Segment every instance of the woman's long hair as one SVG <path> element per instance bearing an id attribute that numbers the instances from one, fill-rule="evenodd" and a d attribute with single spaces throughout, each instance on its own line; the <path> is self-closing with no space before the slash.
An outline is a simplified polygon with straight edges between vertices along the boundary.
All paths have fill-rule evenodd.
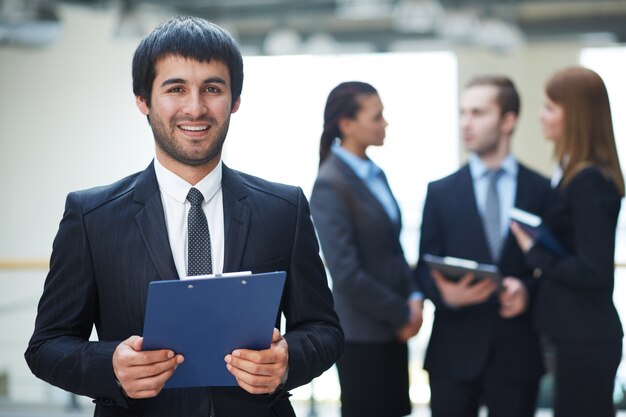
<path id="1" fill-rule="evenodd" d="M 555 142 L 555 157 L 562 166 L 563 170 L 563 186 L 566 186 L 579 171 L 589 166 L 597 166 L 604 174 L 608 178 L 614 182 L 621 196 L 624 197 L 624 179 L 621 170 L 615 140 L 608 95 L 604 82 L 596 72 L 582 67 L 572 67 L 561 70 L 551 77 L 546 85 L 545 91 L 548 98 L 562 107 L 564 116 L 563 137 Z"/>
<path id="2" fill-rule="evenodd" d="M 346 118 L 353 119 L 360 109 L 359 97 L 366 95 L 378 94 L 376 89 L 369 84 L 363 82 L 353 81 L 348 82 L 344 82 L 336 86 L 330 93 L 327 100 L 324 112 L 324 129 L 320 141 L 320 160 L 319 164 L 321 165 L 328 155 L 332 144 L 335 138 L 343 139 L 339 126 L 339 120 Z"/>

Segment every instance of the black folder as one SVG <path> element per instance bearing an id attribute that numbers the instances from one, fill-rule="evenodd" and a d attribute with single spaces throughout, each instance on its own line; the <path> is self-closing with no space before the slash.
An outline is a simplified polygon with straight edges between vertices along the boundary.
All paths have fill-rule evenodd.
<path id="1" fill-rule="evenodd" d="M 497 265 L 487 264 L 481 264 L 472 260 L 453 257 L 441 257 L 430 254 L 426 254 L 421 258 L 430 268 L 439 271 L 446 278 L 453 281 L 457 281 L 469 273 L 474 274 L 474 280 L 490 279 L 499 284 L 501 280 L 501 274 Z"/>
<path id="2" fill-rule="evenodd" d="M 566 249 L 547 226 L 542 221 L 540 217 L 529 212 L 516 208 L 512 208 L 510 212 L 510 219 L 518 223 L 521 228 L 534 239 L 535 243 L 547 249 L 559 257 L 565 256 L 569 253 Z"/>
<path id="3" fill-rule="evenodd" d="M 143 350 L 170 349 L 184 356 L 184 361 L 165 384 L 165 388 L 212 386 L 234 386 L 238 384 L 226 367 L 224 356 L 239 348 L 262 350 L 270 347 L 287 272 L 277 272 L 180 280 L 154 281 L 150 283 L 144 325 Z"/>

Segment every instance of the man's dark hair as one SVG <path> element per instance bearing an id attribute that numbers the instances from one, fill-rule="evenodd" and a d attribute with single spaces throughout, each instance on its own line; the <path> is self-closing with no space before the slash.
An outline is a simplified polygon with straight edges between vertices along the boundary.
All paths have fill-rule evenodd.
<path id="1" fill-rule="evenodd" d="M 193 17 L 175 17 L 161 24 L 157 27 L 141 41 L 134 54 L 132 65 L 133 89 L 134 94 L 143 98 L 150 108 L 152 85 L 156 76 L 155 67 L 159 59 L 172 55 L 204 62 L 209 62 L 213 60 L 223 63 L 228 67 L 231 81 L 232 104 L 240 96 L 243 82 L 243 60 L 238 46 L 230 34 L 218 26 L 204 19 Z"/>
<path id="2" fill-rule="evenodd" d="M 466 85 L 466 89 L 471 87 L 480 86 L 495 86 L 498 90 L 497 101 L 501 111 L 501 115 L 511 112 L 518 116 L 521 107 L 519 94 L 512 80 L 505 76 L 493 75 L 485 75 L 471 79 Z"/>

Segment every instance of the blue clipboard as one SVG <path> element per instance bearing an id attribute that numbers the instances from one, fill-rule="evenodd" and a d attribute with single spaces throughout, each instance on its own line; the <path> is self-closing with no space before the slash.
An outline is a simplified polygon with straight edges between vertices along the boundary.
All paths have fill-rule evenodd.
<path id="1" fill-rule="evenodd" d="M 184 361 L 165 384 L 165 388 L 212 386 L 234 386 L 238 383 L 227 369 L 223 357 L 237 348 L 262 350 L 270 347 L 286 276 L 286 271 L 221 277 L 180 280 L 152 281 L 149 286 L 143 335 L 143 350 L 170 349 L 184 356 Z"/>

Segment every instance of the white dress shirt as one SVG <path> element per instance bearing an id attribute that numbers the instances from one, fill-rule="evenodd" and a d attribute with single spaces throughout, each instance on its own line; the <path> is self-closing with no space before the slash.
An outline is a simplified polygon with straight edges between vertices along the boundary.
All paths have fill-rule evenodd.
<path id="1" fill-rule="evenodd" d="M 515 201 L 517 189 L 517 180 L 519 168 L 518 163 L 510 153 L 503 161 L 500 168 L 504 171 L 497 183 L 498 194 L 500 202 L 500 220 L 501 236 L 505 238 L 508 234 L 510 219 L 510 211 L 515 205 Z M 489 169 L 475 154 L 471 154 L 469 161 L 469 167 L 473 181 L 474 191 L 479 212 L 481 216 L 484 215 L 488 188 L 489 184 Z"/>
<path id="2" fill-rule="evenodd" d="M 202 207 L 207 219 L 211 243 L 212 266 L 214 274 L 223 273 L 224 255 L 224 221 L 222 187 L 222 162 L 220 161 L 214 170 L 193 186 L 166 168 L 155 157 L 154 162 L 156 176 L 161 195 L 170 246 L 177 271 L 180 279 L 187 279 L 188 249 L 188 233 L 187 218 L 191 205 L 186 198 L 189 190 L 193 187 L 199 190 L 204 196 Z"/>

